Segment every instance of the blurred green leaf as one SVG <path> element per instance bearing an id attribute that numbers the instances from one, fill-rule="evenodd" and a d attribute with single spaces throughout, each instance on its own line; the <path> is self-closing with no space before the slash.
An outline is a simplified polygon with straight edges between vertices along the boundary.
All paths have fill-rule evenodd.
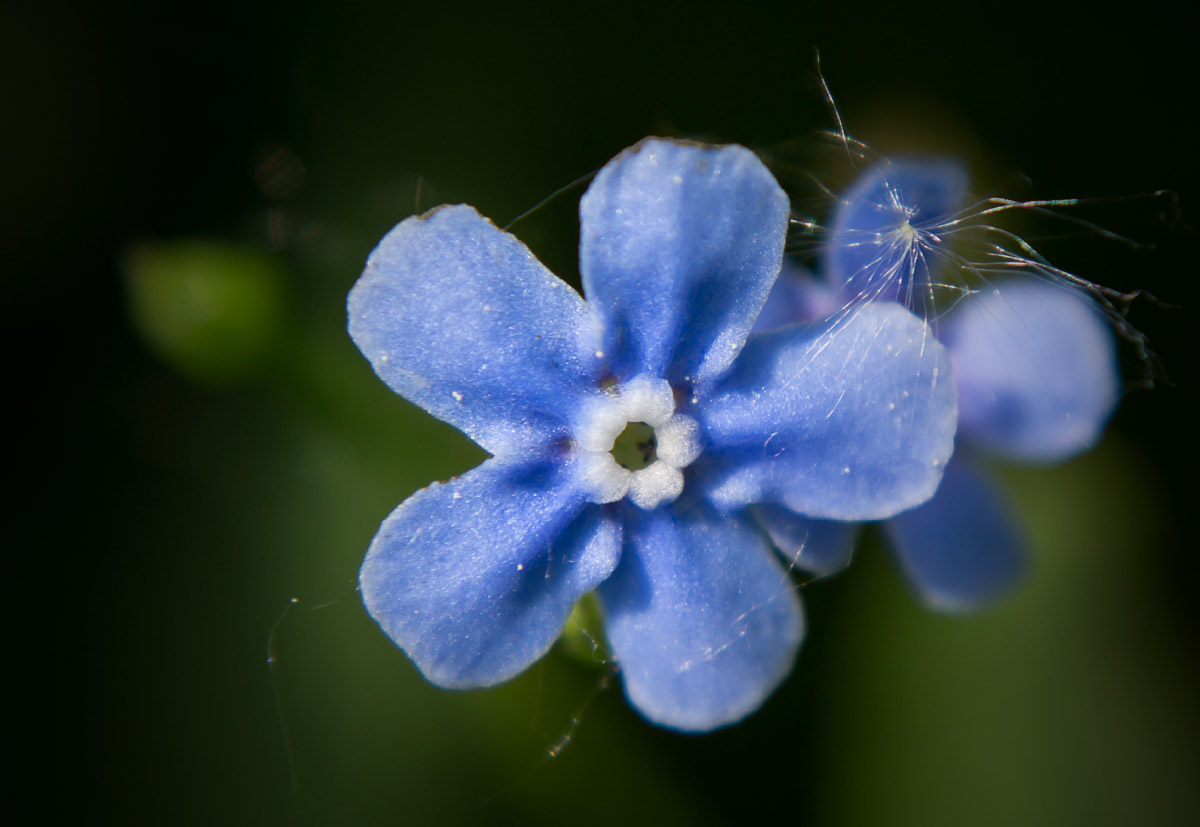
<path id="1" fill-rule="evenodd" d="M 174 369 L 196 383 L 208 386 L 228 386 L 254 375 L 270 362 L 280 343 L 284 317 L 284 273 L 275 258 L 247 247 L 212 241 L 184 240 L 134 246 L 128 251 L 123 265 L 130 310 L 135 328 L 150 349 Z"/>

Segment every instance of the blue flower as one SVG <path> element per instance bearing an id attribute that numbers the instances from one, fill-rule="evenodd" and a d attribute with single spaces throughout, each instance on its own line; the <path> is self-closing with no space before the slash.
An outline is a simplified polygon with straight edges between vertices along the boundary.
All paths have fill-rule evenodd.
<path id="1" fill-rule="evenodd" d="M 551 648 L 576 600 L 595 589 L 627 698 L 651 722 L 697 732 L 728 724 L 755 710 L 789 671 L 803 634 L 802 610 L 786 569 L 744 507 L 759 499 L 822 517 L 874 519 L 890 516 L 931 496 L 951 452 L 955 410 L 947 357 L 920 320 L 897 305 L 876 305 L 854 316 L 746 339 L 780 267 L 789 211 L 788 199 L 760 161 L 746 149 L 647 139 L 604 166 L 582 199 L 580 266 L 587 302 L 542 266 L 524 245 L 466 206 L 446 206 L 399 223 L 373 252 L 348 301 L 350 333 L 379 376 L 403 397 L 463 431 L 493 456 L 465 475 L 414 493 L 384 521 L 364 560 L 359 582 L 368 611 L 434 684 L 454 689 L 494 685 L 518 674 Z M 642 464 L 614 457 L 639 428 Z"/>
<path id="2" fill-rule="evenodd" d="M 1114 334 L 1093 305 L 1072 288 L 1043 281 L 1008 281 L 995 283 L 964 300 L 942 324 L 939 333 L 953 364 L 960 414 L 956 454 L 937 493 L 930 501 L 887 522 L 886 531 L 907 578 L 928 605 L 948 611 L 968 610 L 1002 596 L 1021 579 L 1028 566 L 1027 540 L 1005 500 L 972 459 L 978 452 L 1017 462 L 1053 463 L 1095 446 L 1120 396 Z"/>
<path id="3" fill-rule="evenodd" d="M 945 611 L 971 610 L 1004 594 L 1020 580 L 1027 567 L 1027 541 L 1000 492 L 978 469 L 972 455 L 985 452 L 1007 460 L 1044 463 L 1062 460 L 1096 443 L 1119 395 L 1114 336 L 1094 305 L 1068 285 L 1042 280 L 1000 279 L 989 283 L 986 263 L 976 267 L 953 246 L 954 235 L 963 222 L 967 175 L 956 161 L 947 159 L 892 159 L 870 168 L 851 186 L 838 208 L 820 264 L 833 289 L 801 276 L 779 281 L 763 314 L 777 319 L 789 309 L 793 320 L 806 318 L 804 308 L 876 298 L 932 308 L 934 292 L 949 285 L 944 272 L 955 266 L 986 283 L 961 299 L 936 328 L 953 366 L 959 413 L 956 453 L 934 498 L 885 522 L 885 531 L 906 577 L 926 604 Z M 797 564 L 824 574 L 848 564 L 856 530 L 851 525 L 805 520 L 783 509 L 763 508 L 759 515 L 777 544 L 786 549 L 806 544 Z"/>

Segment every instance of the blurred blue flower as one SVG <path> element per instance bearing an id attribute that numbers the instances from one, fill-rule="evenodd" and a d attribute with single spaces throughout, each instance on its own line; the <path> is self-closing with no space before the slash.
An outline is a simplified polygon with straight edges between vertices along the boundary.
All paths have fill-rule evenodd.
<path id="1" fill-rule="evenodd" d="M 939 335 L 951 356 L 960 414 L 956 453 L 933 499 L 888 521 L 885 528 L 907 577 L 928 605 L 950 611 L 970 609 L 1003 595 L 1022 578 L 1028 563 L 1027 543 L 1020 524 L 1002 495 L 979 470 L 971 458 L 981 451 L 1005 460 L 1046 463 L 1063 460 L 1096 445 L 1120 395 L 1113 331 L 1091 303 L 1071 288 L 1042 281 L 997 282 L 965 300 L 940 325 Z"/>
<path id="2" fill-rule="evenodd" d="M 789 671 L 802 636 L 802 610 L 790 577 L 744 506 L 758 500 L 819 517 L 857 520 L 886 518 L 931 496 L 951 452 L 956 413 L 947 357 L 920 320 L 898 305 L 876 304 L 853 316 L 747 338 L 779 269 L 788 221 L 789 201 L 762 163 L 746 149 L 647 139 L 604 166 L 581 201 L 581 274 L 588 302 L 543 267 L 523 244 L 462 204 L 403 221 L 382 240 L 348 299 L 350 333 L 379 376 L 403 397 L 462 430 L 493 456 L 476 469 L 413 494 L 384 521 L 365 558 L 359 582 L 369 612 L 433 683 L 450 688 L 482 687 L 514 677 L 551 648 L 576 600 L 595 588 L 628 700 L 650 721 L 696 732 L 734 722 L 757 708 Z"/>
<path id="3" fill-rule="evenodd" d="M 1002 279 L 987 283 L 986 265 L 975 268 L 950 242 L 962 219 L 967 177 L 959 162 L 948 159 L 887 159 L 868 169 L 851 185 L 838 207 L 820 263 L 827 286 L 800 272 L 779 280 L 762 315 L 773 320 L 806 320 L 823 307 L 880 299 L 933 308 L 933 291 L 949 286 L 943 274 L 953 267 L 986 281 L 983 287 L 964 296 L 936 327 L 953 366 L 959 413 L 956 453 L 934 498 L 885 522 L 885 530 L 906 577 L 927 605 L 945 611 L 969 611 L 1001 596 L 1019 582 L 1028 565 L 1027 540 L 1000 491 L 978 469 L 971 456 L 981 452 L 1016 461 L 1053 463 L 1095 445 L 1120 395 L 1113 333 L 1091 301 L 1061 281 Z M 777 545 L 784 549 L 803 547 L 796 564 L 818 573 L 832 573 L 849 563 L 856 530 L 852 524 L 806 520 L 782 508 L 759 508 L 759 517 Z"/>

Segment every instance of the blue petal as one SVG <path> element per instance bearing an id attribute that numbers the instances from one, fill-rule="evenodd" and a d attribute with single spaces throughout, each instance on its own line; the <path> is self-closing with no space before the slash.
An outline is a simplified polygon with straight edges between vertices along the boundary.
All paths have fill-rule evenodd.
<path id="1" fill-rule="evenodd" d="M 576 600 L 610 575 L 620 556 L 621 527 L 602 508 L 586 506 L 561 469 L 518 467 L 493 458 L 461 477 L 422 489 L 403 503 L 384 521 L 368 552 L 360 573 L 360 586 L 368 611 L 432 682 L 449 689 L 489 686 L 513 677 L 543 655 L 556 640 Z"/>
<path id="2" fill-rule="evenodd" d="M 403 397 L 457 427 L 494 455 L 511 455 L 544 441 L 560 427 L 565 403 L 596 381 L 600 368 L 595 322 L 578 294 L 547 270 L 519 240 L 497 228 L 466 205 L 440 208 L 422 216 L 406 219 L 389 233 L 371 255 L 365 271 L 348 297 L 350 335 L 384 381 Z"/>
<path id="3" fill-rule="evenodd" d="M 687 509 L 677 507 L 649 512 L 628 508 L 622 564 L 598 592 L 606 617 L 606 628 L 630 703 L 652 722 L 686 731 L 704 731 L 734 722 L 757 709 L 790 670 L 803 633 L 801 606 L 794 586 L 761 535 L 744 517 L 720 517 L 705 507 Z"/>
<path id="4" fill-rule="evenodd" d="M 832 314 L 841 306 L 832 290 L 824 283 L 817 280 L 809 273 L 791 262 L 785 257 L 782 269 L 751 331 L 761 332 L 796 323 L 808 323 Z"/>
<path id="5" fill-rule="evenodd" d="M 805 518 L 779 505 L 767 503 L 756 506 L 754 511 L 773 542 L 790 566 L 818 575 L 828 575 L 844 569 L 850 562 L 860 523 Z"/>
<path id="6" fill-rule="evenodd" d="M 972 610 L 1001 597 L 1020 581 L 1028 568 L 1028 553 L 1025 539 L 1003 498 L 980 472 L 957 455 L 949 465 L 942 483 L 934 497 L 923 505 L 892 518 L 884 525 L 900 565 L 911 585 L 924 602 L 932 608 L 952 612 Z"/>
<path id="7" fill-rule="evenodd" d="M 934 229 L 961 207 L 967 193 L 967 172 L 958 161 L 942 158 L 896 158 L 883 160 L 862 174 L 845 194 L 833 221 L 829 240 L 822 252 L 820 267 L 822 273 L 831 283 L 840 287 L 842 298 L 864 297 L 887 300 L 907 300 L 914 289 L 921 289 L 930 277 L 927 260 L 910 229 Z M 925 243 L 937 243 L 929 236 L 924 236 Z"/>
<path id="8" fill-rule="evenodd" d="M 649 138 L 621 154 L 602 169 L 581 201 L 581 268 L 585 295 L 605 324 L 605 346 L 619 379 L 644 373 L 679 383 L 713 378 L 733 363 L 779 271 L 788 220 L 789 201 L 770 173 L 754 154 L 740 146 L 717 147 Z"/>
<path id="9" fill-rule="evenodd" d="M 1009 457 L 1036 460 L 1058 460 L 1094 445 L 1118 400 L 1119 382 L 1113 333 L 1092 305 L 1078 293 L 1057 285 L 1030 281 L 1009 283 L 966 299 L 943 327 L 943 335 L 953 365 L 958 389 L 961 435 Z"/>
<path id="10" fill-rule="evenodd" d="M 898 304 L 865 302 L 840 316 L 809 326 L 753 335 L 733 370 L 696 406 L 710 444 L 705 454 L 702 482 L 713 502 L 724 510 L 763 500 L 775 501 L 810 517 L 843 520 L 880 520 L 925 501 L 933 494 L 952 451 L 956 417 L 954 387 L 946 354 L 924 323 Z"/>

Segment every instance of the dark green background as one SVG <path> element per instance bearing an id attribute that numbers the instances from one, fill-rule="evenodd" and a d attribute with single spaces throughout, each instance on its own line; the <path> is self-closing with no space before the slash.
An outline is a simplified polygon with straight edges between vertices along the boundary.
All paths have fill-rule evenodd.
<path id="1" fill-rule="evenodd" d="M 1197 818 L 1197 573 L 1192 534 L 1195 410 L 1184 405 L 1192 383 L 1196 239 L 1186 210 L 1197 185 L 1194 31 L 1142 4 L 1105 17 L 1095 5 L 799 4 L 741 11 L 719 4 L 510 6 L 264 3 L 98 3 L 6 9 L 0 19 L 0 81 L 5 106 L 2 222 L 14 463 L 17 555 L 29 555 L 37 572 L 18 584 L 55 638 L 36 655 L 51 664 L 53 712 L 39 719 L 38 746 L 53 748 L 51 804 L 93 821 L 133 823 L 729 823 L 771 818 L 818 824 L 1183 824 Z M 344 296 L 381 233 L 415 209 L 466 200 L 502 224 L 648 133 L 734 141 L 783 157 L 832 121 L 812 77 L 814 44 L 850 130 L 879 147 L 964 152 L 987 187 L 1020 197 L 1125 195 L 1167 187 L 1182 193 L 1182 221 L 1157 221 L 1157 202 L 1127 201 L 1105 214 L 1106 225 L 1160 243 L 1152 254 L 1085 237 L 1045 242 L 1055 261 L 1119 289 L 1147 288 L 1178 309 L 1137 302 L 1131 311 L 1178 384 L 1130 394 L 1098 451 L 1056 470 L 1013 469 L 1004 473 L 1036 536 L 1038 567 L 1031 584 L 1008 603 L 975 619 L 935 617 L 916 607 L 880 547 L 869 542 L 848 574 L 804 589 L 811 629 L 794 674 L 755 717 L 709 737 L 684 737 L 645 725 L 612 688 L 591 698 L 603 672 L 558 652 L 508 687 L 463 695 L 432 689 L 362 612 L 353 585 L 357 564 L 380 519 L 413 489 L 476 464 L 481 454 L 451 429 L 424 418 L 381 386 L 344 334 Z M 574 277 L 576 190 L 515 228 L 555 271 Z M 173 345 L 147 329 L 187 326 L 169 314 L 210 306 L 233 327 Z M 278 706 L 265 665 L 268 633 L 293 596 L 302 599 L 276 629 Z M 305 175 L 263 179 L 263 160 L 296 158 Z M 543 757 L 583 709 L 573 743 L 554 761 Z M 297 791 L 292 794 L 276 711 L 289 728 Z M 149 297 L 138 272 L 184 279 Z"/>

